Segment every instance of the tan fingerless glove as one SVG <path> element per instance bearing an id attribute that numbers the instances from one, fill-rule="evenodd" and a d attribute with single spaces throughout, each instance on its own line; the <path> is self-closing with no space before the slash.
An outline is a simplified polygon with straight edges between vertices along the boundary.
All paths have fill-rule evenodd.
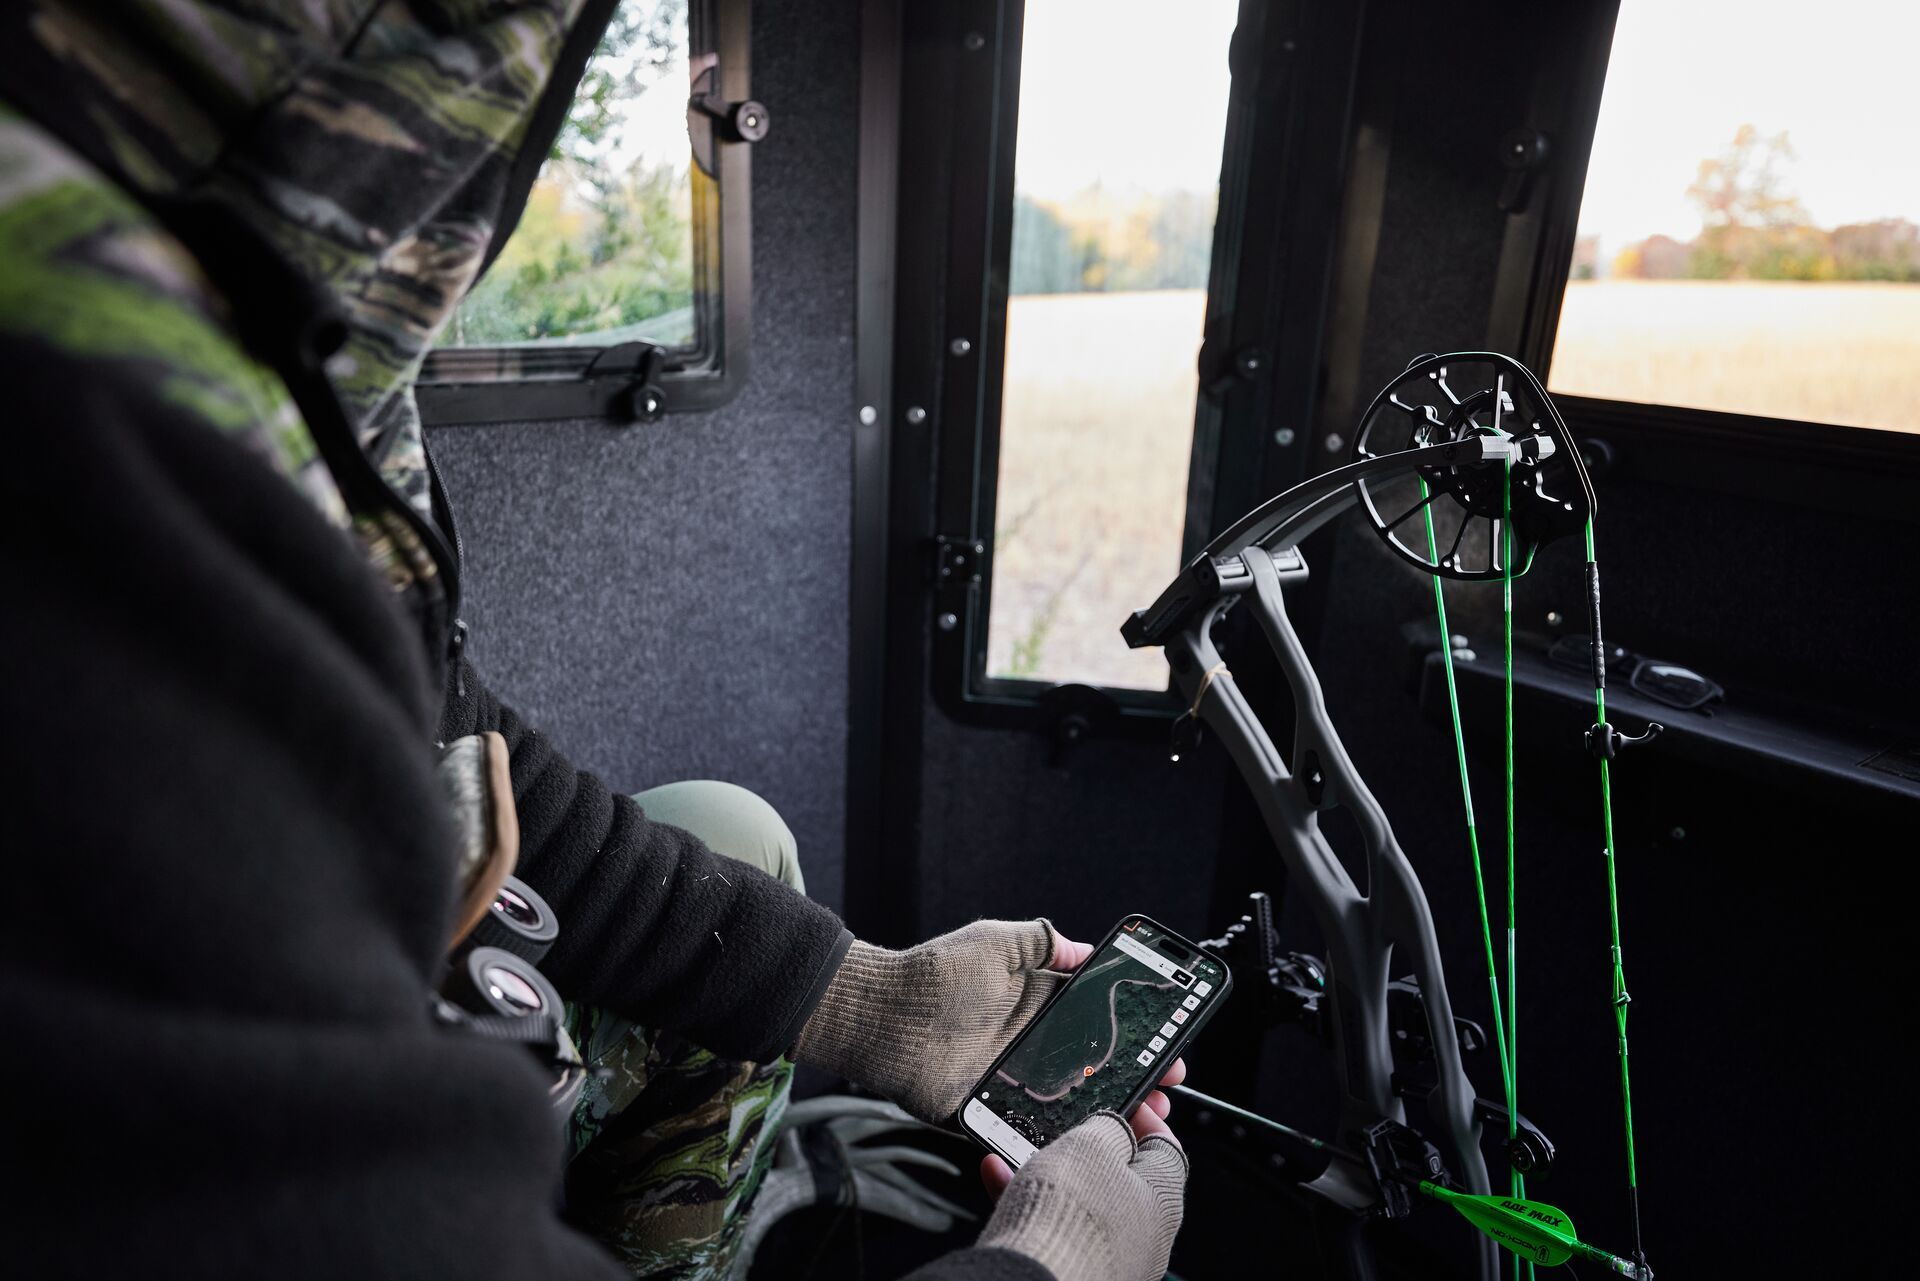
<path id="1" fill-rule="evenodd" d="M 1187 1163 L 1183 1151 L 1171 1140 L 1157 1136 L 1138 1143 L 1128 1123 L 1112 1111 L 1100 1111 L 1032 1156 L 1014 1177 L 978 1240 L 978 1245 L 1015 1251 L 1039 1261 L 1060 1281 L 1157 1281 L 1164 1276 L 1183 1213 Z"/>
<path id="2" fill-rule="evenodd" d="M 899 953 L 856 941 L 802 1031 L 792 1056 L 794 1061 L 830 1070 L 892 1098 L 914 1115 L 935 1123 L 949 1117 L 992 1062 L 1068 976 L 1044 969 L 1052 957 L 1055 935 L 1046 920 L 1023 922 L 981 921 Z"/>

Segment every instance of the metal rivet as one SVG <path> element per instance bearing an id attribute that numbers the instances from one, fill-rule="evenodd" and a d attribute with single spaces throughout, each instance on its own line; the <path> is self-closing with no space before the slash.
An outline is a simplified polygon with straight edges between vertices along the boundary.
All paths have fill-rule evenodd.
<path id="1" fill-rule="evenodd" d="M 962 44 L 964 49 L 969 52 L 979 52 L 986 44 L 985 38 L 980 32 L 969 32 L 963 38 Z"/>
<path id="2" fill-rule="evenodd" d="M 1683 841 L 1686 837 L 1686 832 L 1684 828 L 1676 825 L 1669 833 L 1671 839 L 1675 841 Z"/>
<path id="3" fill-rule="evenodd" d="M 860 422 L 865 425 L 873 425 L 877 420 L 878 416 L 877 409 L 871 405 L 865 405 L 860 408 L 858 415 Z"/>
<path id="4" fill-rule="evenodd" d="M 956 614 L 950 612 L 939 615 L 937 622 L 939 627 L 943 631 L 952 631 L 957 626 L 958 620 Z"/>
<path id="5" fill-rule="evenodd" d="M 971 343 L 966 337 L 955 337 L 949 345 L 949 349 L 955 357 L 963 357 L 971 351 Z"/>
<path id="6" fill-rule="evenodd" d="M 1554 627 L 1558 627 L 1564 622 L 1564 618 L 1560 611 L 1555 610 L 1551 610 L 1547 613 L 1546 620 L 1549 626 Z"/>
<path id="7" fill-rule="evenodd" d="M 1337 433 L 1330 433 L 1325 440 L 1325 450 L 1330 453 L 1336 453 L 1340 451 L 1345 443 L 1343 437 Z"/>
<path id="8" fill-rule="evenodd" d="M 1281 447 L 1287 447 L 1294 443 L 1296 436 L 1294 429 L 1283 427 L 1275 431 L 1274 436 L 1275 444 Z"/>
<path id="9" fill-rule="evenodd" d="M 927 411 L 921 406 L 910 406 L 905 413 L 905 421 L 912 425 L 920 425 L 927 419 Z"/>

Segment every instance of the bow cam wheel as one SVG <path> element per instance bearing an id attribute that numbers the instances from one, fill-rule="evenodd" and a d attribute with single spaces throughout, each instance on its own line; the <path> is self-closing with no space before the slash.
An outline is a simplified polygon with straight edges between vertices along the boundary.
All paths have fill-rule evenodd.
<path id="1" fill-rule="evenodd" d="M 1574 441 L 1546 391 L 1522 364 L 1498 353 L 1457 353 L 1418 357 L 1375 398 L 1363 418 L 1355 442 L 1355 461 L 1462 441 L 1477 435 L 1510 439 L 1516 443 L 1512 461 L 1470 466 L 1436 465 L 1384 480 L 1354 482 L 1371 526 L 1396 554 L 1430 574 L 1470 581 L 1498 579 L 1506 573 L 1503 520 L 1511 518 L 1512 575 L 1524 574 L 1540 545 L 1583 530 L 1595 507 L 1592 487 Z"/>

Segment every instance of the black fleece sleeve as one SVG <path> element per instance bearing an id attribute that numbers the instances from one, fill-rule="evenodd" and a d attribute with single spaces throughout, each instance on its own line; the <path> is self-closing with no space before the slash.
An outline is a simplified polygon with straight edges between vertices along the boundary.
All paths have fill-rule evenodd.
<path id="1" fill-rule="evenodd" d="M 913 1271 L 902 1281 L 1055 1281 L 1053 1273 L 1046 1267 L 1026 1255 L 1000 1248 L 971 1248 L 946 1255 Z"/>
<path id="2" fill-rule="evenodd" d="M 832 912 L 772 877 L 715 853 L 685 830 L 651 820 L 629 796 L 615 794 L 595 775 L 577 769 L 542 735 L 491 694 L 463 657 L 451 672 L 441 730 L 443 740 L 492 729 L 507 739 L 522 841 L 518 875 L 547 898 L 560 918 L 561 935 L 541 966 L 567 999 L 603 1005 L 645 1024 L 672 1029 L 723 1055 L 761 1060 L 788 1051 L 848 950 L 853 937 Z"/>
<path id="3" fill-rule="evenodd" d="M 620 1278 L 622 1270 L 554 1213 L 562 1156 L 543 1074 L 523 1047 L 486 1042 L 435 1024 L 428 999 L 451 914 L 454 845 L 430 747 L 436 701 L 421 642 L 357 547 L 243 446 L 150 388 L 119 386 L 118 370 L 44 344 L 0 336 L 11 453 L 0 475 L 0 847 L 7 851 L 6 929 L 0 932 L 0 1173 L 7 1276 L 189 1276 L 205 1281 L 259 1277 Z"/>

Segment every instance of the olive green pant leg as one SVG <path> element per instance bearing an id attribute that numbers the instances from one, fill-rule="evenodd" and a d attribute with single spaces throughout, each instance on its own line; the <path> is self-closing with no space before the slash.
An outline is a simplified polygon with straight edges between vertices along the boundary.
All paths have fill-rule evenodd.
<path id="1" fill-rule="evenodd" d="M 573 1115 L 567 1188 L 569 1217 L 613 1251 L 635 1276 L 663 1281 L 725 1278 L 748 1210 L 775 1152 L 770 1139 L 788 1102 L 793 1068 L 785 1058 L 762 1064 L 721 1058 L 670 1032 L 650 1030 L 595 1007 L 569 1007 L 569 1025 L 587 1062 L 608 1071 L 605 1080 L 590 1080 Z M 634 797 L 651 819 L 689 830 L 713 849 L 804 889 L 793 835 L 770 804 L 745 789 L 717 781 L 691 781 L 655 788 Z"/>

